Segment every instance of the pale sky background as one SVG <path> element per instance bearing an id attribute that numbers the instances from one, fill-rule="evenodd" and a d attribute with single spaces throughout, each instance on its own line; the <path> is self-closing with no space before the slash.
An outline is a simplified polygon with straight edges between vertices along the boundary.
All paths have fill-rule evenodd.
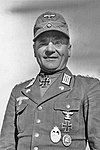
<path id="1" fill-rule="evenodd" d="M 0 3 L 0 69 L 0 98 L 1 96 L 0 103 L 0 129 L 2 124 L 4 114 L 9 97 L 12 89 L 16 83 L 19 83 L 29 79 L 35 76 L 39 70 L 39 67 L 33 55 L 32 40 L 33 36 L 32 31 L 33 26 L 36 19 L 40 14 L 47 10 L 51 10 L 56 11 L 62 14 L 65 18 L 69 26 L 71 38 L 72 48 L 72 56 L 69 61 L 68 66 L 71 71 L 74 74 L 89 75 L 100 79 L 100 40 L 100 0 L 1 0 Z"/>

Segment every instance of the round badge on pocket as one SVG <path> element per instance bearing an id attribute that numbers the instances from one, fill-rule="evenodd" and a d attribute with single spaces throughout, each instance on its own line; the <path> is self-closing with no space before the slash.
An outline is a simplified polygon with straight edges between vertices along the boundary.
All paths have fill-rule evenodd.
<path id="1" fill-rule="evenodd" d="M 63 145 L 67 147 L 68 145 L 69 147 L 72 142 L 72 140 L 70 136 L 70 135 L 67 134 L 63 136 L 62 141 Z"/>

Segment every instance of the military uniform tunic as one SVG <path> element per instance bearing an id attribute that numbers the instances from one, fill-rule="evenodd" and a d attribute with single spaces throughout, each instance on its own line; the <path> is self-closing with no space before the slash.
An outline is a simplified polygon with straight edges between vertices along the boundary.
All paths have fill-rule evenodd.
<path id="1" fill-rule="evenodd" d="M 0 150 L 85 150 L 87 141 L 88 139 L 89 145 L 91 150 L 100 150 L 100 83 L 98 79 L 87 77 L 80 76 L 80 75 L 76 76 L 72 75 L 70 71 L 66 68 L 55 80 L 44 93 L 41 97 L 41 94 L 39 82 L 39 75 L 34 79 L 30 80 L 15 86 L 12 91 L 7 107 L 5 115 L 1 132 L 0 141 Z"/>

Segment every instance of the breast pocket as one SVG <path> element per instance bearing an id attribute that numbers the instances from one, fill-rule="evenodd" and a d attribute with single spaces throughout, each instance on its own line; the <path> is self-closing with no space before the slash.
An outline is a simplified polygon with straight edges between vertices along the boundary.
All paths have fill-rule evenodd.
<path id="1" fill-rule="evenodd" d="M 54 109 L 56 114 L 56 119 L 58 120 L 57 122 L 61 124 L 60 128 L 61 127 L 62 128 L 62 123 L 64 123 L 66 119 L 67 120 L 71 123 L 69 124 L 72 124 L 72 128 L 75 132 L 76 131 L 79 129 L 80 115 L 81 102 L 80 99 L 76 98 L 65 98 L 65 100 L 55 101 L 54 105 Z"/>

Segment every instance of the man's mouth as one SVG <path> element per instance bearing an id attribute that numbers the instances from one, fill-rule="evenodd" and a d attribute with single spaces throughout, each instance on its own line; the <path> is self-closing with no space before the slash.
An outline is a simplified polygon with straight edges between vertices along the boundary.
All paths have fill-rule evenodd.
<path id="1" fill-rule="evenodd" d="M 58 59 L 58 57 L 56 56 L 51 56 L 47 57 L 47 56 L 43 58 L 45 59 Z"/>

